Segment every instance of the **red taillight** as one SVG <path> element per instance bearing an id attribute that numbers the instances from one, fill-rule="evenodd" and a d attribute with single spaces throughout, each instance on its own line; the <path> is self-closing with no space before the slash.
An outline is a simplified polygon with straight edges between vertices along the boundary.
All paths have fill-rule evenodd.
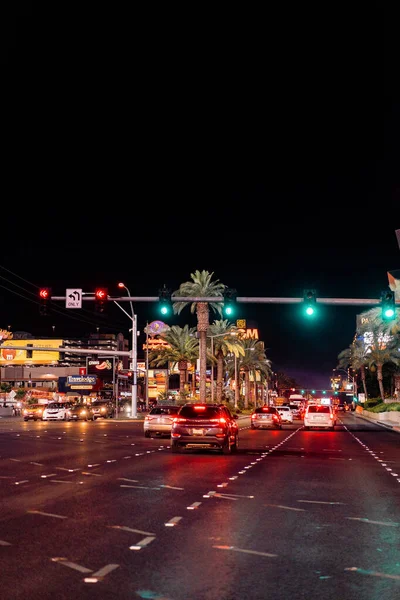
<path id="1" fill-rule="evenodd" d="M 278 416 L 275 414 L 273 414 L 273 420 L 278 420 Z"/>
<path id="2" fill-rule="evenodd" d="M 256 414 L 252 414 L 251 418 L 253 419 L 257 418 L 257 415 Z"/>
<path id="3" fill-rule="evenodd" d="M 176 417 L 174 418 L 173 419 L 173 423 L 182 423 L 187 422 L 187 419 L 182 417 Z"/>
<path id="4" fill-rule="evenodd" d="M 333 421 L 334 418 L 334 415 L 332 414 L 331 413 L 330 417 Z"/>
<path id="5" fill-rule="evenodd" d="M 222 417 L 219 419 L 219 423 L 225 424 L 227 422 L 225 418 L 223 417 Z"/>

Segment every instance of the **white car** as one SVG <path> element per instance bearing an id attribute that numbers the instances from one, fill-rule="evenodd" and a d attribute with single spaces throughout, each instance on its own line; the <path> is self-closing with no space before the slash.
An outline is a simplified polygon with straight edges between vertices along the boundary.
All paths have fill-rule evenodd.
<path id="1" fill-rule="evenodd" d="M 42 420 L 44 421 L 57 420 L 61 420 L 65 421 L 69 420 L 70 413 L 71 403 L 49 402 L 45 408 L 42 415 Z"/>
<path id="2" fill-rule="evenodd" d="M 328 429 L 333 431 L 336 424 L 336 417 L 335 412 L 332 406 L 328 405 L 308 405 L 305 412 L 304 417 L 304 428 L 305 430 L 313 428 L 321 428 Z"/>
<path id="3" fill-rule="evenodd" d="M 291 408 L 288 406 L 280 406 L 276 408 L 281 416 L 282 422 L 291 423 L 293 423 L 293 414 Z"/>

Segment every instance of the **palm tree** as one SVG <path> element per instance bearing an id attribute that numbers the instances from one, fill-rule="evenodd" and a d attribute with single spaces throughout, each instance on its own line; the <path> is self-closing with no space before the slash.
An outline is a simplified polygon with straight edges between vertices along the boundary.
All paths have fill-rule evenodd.
<path id="1" fill-rule="evenodd" d="M 197 319 L 197 331 L 199 334 L 199 349 L 200 367 L 199 371 L 200 383 L 200 402 L 206 402 L 206 373 L 207 351 L 207 332 L 209 328 L 209 308 L 221 315 L 222 311 L 223 302 L 212 302 L 197 300 L 191 301 L 181 301 L 173 303 L 173 309 L 176 314 L 180 314 L 184 307 L 190 304 L 190 309 L 192 314 L 196 313 Z M 192 281 L 188 281 L 181 284 L 178 290 L 172 293 L 171 297 L 172 301 L 174 297 L 207 298 L 222 296 L 227 287 L 218 280 L 212 282 L 213 273 L 198 270 L 191 274 Z"/>
<path id="2" fill-rule="evenodd" d="M 217 363 L 217 379 L 216 388 L 217 386 L 216 400 L 218 403 L 222 402 L 223 379 L 225 371 L 224 366 L 225 359 L 228 355 L 232 354 L 237 357 L 244 356 L 245 352 L 242 343 L 238 337 L 239 329 L 227 320 L 215 320 L 209 327 L 207 338 L 213 338 L 213 350 L 214 356 L 211 357 L 212 360 L 216 359 Z M 211 380 L 211 386 L 215 383 Z"/>
<path id="3" fill-rule="evenodd" d="M 392 363 L 399 367 L 400 363 L 400 359 L 399 355 L 398 344 L 392 341 L 388 343 L 378 332 L 374 331 L 372 333 L 372 343 L 366 348 L 366 358 L 368 366 L 372 372 L 376 369 L 379 388 L 382 401 L 384 400 L 383 375 L 383 364 Z"/>
<path id="4" fill-rule="evenodd" d="M 252 374 L 255 383 L 257 379 L 257 374 L 261 374 L 268 378 L 272 374 L 271 365 L 271 361 L 266 358 L 264 346 L 263 342 L 250 338 L 244 338 L 242 341 L 245 354 L 240 360 L 240 369 L 244 372 L 245 380 L 245 409 L 248 409 L 249 405 L 250 387 L 250 374 Z M 256 404 L 256 397 L 255 399 L 255 406 Z"/>
<path id="5" fill-rule="evenodd" d="M 176 326 L 169 327 L 159 336 L 163 339 L 168 342 L 169 346 L 163 346 L 149 353 L 149 363 L 153 366 L 162 366 L 171 362 L 173 367 L 177 364 L 180 376 L 180 396 L 184 394 L 186 384 L 188 379 L 187 375 L 188 371 L 188 367 L 190 363 L 195 363 L 198 357 L 198 341 L 195 336 L 196 327 L 190 328 L 187 324 L 183 328 Z"/>
<path id="6" fill-rule="evenodd" d="M 366 354 L 366 348 L 363 342 L 356 337 L 355 338 L 351 345 L 338 354 L 338 363 L 337 368 L 346 370 L 350 368 L 356 372 L 360 372 L 365 397 L 366 401 L 368 397 L 366 383 L 366 375 L 365 368 L 367 363 Z M 358 391 L 353 389 L 353 393 Z"/>

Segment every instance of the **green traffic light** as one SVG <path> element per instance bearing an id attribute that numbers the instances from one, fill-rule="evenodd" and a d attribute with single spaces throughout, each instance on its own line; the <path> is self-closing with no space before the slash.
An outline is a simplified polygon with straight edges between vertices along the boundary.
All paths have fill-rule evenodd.
<path id="1" fill-rule="evenodd" d="M 315 311 L 314 310 L 312 307 L 307 307 L 306 312 L 306 314 L 310 316 L 314 314 Z"/>
<path id="2" fill-rule="evenodd" d="M 225 314 L 228 316 L 229 316 L 233 315 L 233 311 L 234 312 L 232 307 L 230 306 L 226 306 L 224 310 Z"/>
<path id="3" fill-rule="evenodd" d="M 167 306 L 162 306 L 160 310 L 160 311 L 162 315 L 166 315 L 170 312 L 169 311 Z"/>
<path id="4" fill-rule="evenodd" d="M 394 317 L 394 313 L 395 314 L 393 309 L 389 308 L 384 313 L 384 317 L 390 319 Z"/>

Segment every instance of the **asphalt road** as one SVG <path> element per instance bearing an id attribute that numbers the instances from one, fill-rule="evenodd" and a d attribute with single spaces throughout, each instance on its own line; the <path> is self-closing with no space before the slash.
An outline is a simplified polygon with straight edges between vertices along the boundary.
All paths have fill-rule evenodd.
<path id="1" fill-rule="evenodd" d="M 1 598 L 7 600 L 149 599 L 154 600 L 312 600 L 392 600 L 400 597 L 400 435 L 348 413 L 341 415 L 335 432 L 304 431 L 301 420 L 278 431 L 249 429 L 249 419 L 240 419 L 240 446 L 237 455 L 225 456 L 202 451 L 175 455 L 170 452 L 169 439 L 146 439 L 143 434 L 143 422 L 110 420 L 82 423 L 23 422 L 22 417 L 0 421 L 0 520 Z"/>

